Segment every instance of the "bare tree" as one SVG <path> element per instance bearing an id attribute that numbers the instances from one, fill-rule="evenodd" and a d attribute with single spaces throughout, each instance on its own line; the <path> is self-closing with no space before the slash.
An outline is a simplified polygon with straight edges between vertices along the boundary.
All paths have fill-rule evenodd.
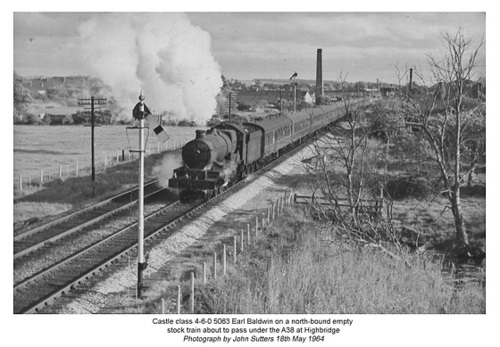
<path id="1" fill-rule="evenodd" d="M 310 187 L 314 194 L 312 206 L 316 214 L 332 221 L 334 230 L 343 239 L 360 241 L 365 244 L 378 247 L 389 252 L 383 243 L 388 242 L 398 248 L 399 243 L 392 225 L 392 201 L 385 200 L 382 204 L 383 175 L 387 173 L 382 162 L 386 159 L 386 145 L 379 139 L 372 139 L 371 134 L 383 128 L 378 120 L 382 113 L 372 113 L 366 99 L 353 94 L 346 90 L 340 105 L 344 116 L 342 120 L 334 125 L 327 134 L 313 145 L 313 157 L 306 160 L 305 170 L 310 180 Z M 345 84 L 341 74 L 341 86 Z"/>
<path id="2" fill-rule="evenodd" d="M 442 39 L 446 52 L 441 61 L 429 55 L 429 64 L 436 91 L 432 94 L 425 96 L 415 96 L 411 94 L 405 94 L 405 111 L 409 119 L 413 120 L 412 125 L 418 126 L 431 149 L 432 154 L 440 175 L 443 189 L 441 193 L 448 199 L 453 214 L 456 233 L 456 245 L 459 251 L 465 253 L 469 252 L 469 242 L 462 211 L 460 188 L 468 175 L 462 171 L 466 151 L 477 153 L 476 157 L 482 155 L 485 134 L 479 125 L 485 117 L 484 100 L 475 100 L 471 97 L 470 93 L 479 76 L 476 75 L 478 68 L 477 57 L 483 45 L 483 39 L 475 47 L 472 41 L 466 37 L 460 28 L 455 35 L 443 34 Z M 471 129 L 475 129 L 473 137 L 465 135 Z M 471 164 L 471 171 L 475 166 L 476 160 L 472 159 Z"/>

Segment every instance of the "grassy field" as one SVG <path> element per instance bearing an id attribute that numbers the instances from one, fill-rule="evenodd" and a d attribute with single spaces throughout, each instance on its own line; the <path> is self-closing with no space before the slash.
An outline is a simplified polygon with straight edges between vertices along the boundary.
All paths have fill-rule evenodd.
<path id="1" fill-rule="evenodd" d="M 25 180 L 29 177 L 40 177 L 40 170 L 59 174 L 59 166 L 62 165 L 64 173 L 76 171 L 76 162 L 78 161 L 79 169 L 91 166 L 91 127 L 77 126 L 14 126 L 14 183 L 18 180 L 21 174 Z M 125 150 L 127 158 L 129 149 L 138 149 L 138 130 L 127 130 L 125 126 L 102 126 L 95 128 L 95 142 L 94 147 L 96 163 L 102 162 L 116 158 L 117 151 Z M 167 133 L 171 137 L 168 141 L 169 148 L 173 147 L 174 138 L 178 147 L 179 140 L 189 140 L 194 138 L 196 128 L 186 127 L 166 128 Z M 156 154 L 158 146 L 157 136 L 151 131 L 146 148 L 151 147 L 151 152 Z M 161 144 L 161 148 L 165 150 L 165 144 Z"/>
<path id="2" fill-rule="evenodd" d="M 207 253 L 202 252 L 189 260 L 196 274 L 195 295 L 195 312 L 206 314 L 409 314 L 484 314 L 486 310 L 485 277 L 466 283 L 458 289 L 453 280 L 455 275 L 443 269 L 443 262 L 431 254 L 410 252 L 401 254 L 403 260 L 398 260 L 374 248 L 346 241 L 335 236 L 330 225 L 314 220 L 304 208 L 291 206 L 260 235 L 256 245 L 240 254 L 236 265 L 228 262 L 228 276 L 209 279 L 207 285 L 202 284 L 202 262 L 207 260 Z M 147 300 L 139 301 L 133 299 L 117 307 L 116 313 L 152 313 L 161 311 L 161 297 L 167 302 L 175 301 L 177 281 L 170 282 L 165 280 L 150 288 L 147 293 Z M 180 278 L 183 293 L 189 293 L 189 280 Z M 185 295 L 183 312 L 189 312 L 189 296 Z M 170 313 L 175 313 L 175 305 L 170 305 Z"/>
<path id="3" fill-rule="evenodd" d="M 311 314 L 330 313 L 353 313 L 367 314 L 379 313 L 404 314 L 469 313 L 485 313 L 485 289 L 479 283 L 469 284 L 457 292 L 442 272 L 442 263 L 433 261 L 426 255 L 406 254 L 406 264 L 372 248 L 347 243 L 334 236 L 328 225 L 317 223 L 299 209 L 293 208 L 280 220 L 276 221 L 267 232 L 267 236 L 239 267 L 237 274 L 229 277 L 222 283 L 217 283 L 214 288 L 200 291 L 200 310 L 210 308 L 213 313 L 266 313 L 270 314 L 293 313 Z"/>

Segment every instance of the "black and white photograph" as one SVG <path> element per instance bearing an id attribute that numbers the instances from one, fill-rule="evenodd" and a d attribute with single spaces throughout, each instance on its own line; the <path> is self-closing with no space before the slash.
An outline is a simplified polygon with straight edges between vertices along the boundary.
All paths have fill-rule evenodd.
<path id="1" fill-rule="evenodd" d="M 46 9 L 40 4 L 9 9 L 6 31 L 13 48 L 13 80 L 4 93 L 13 93 L 13 121 L 6 131 L 13 178 L 5 229 L 13 228 L 13 249 L 4 247 L 4 273 L 13 272 L 13 290 L 4 293 L 11 301 L 4 308 L 19 344 L 86 345 L 93 343 L 198 345 L 202 343 L 258 343 L 383 344 L 390 346 L 448 343 L 458 346 L 491 343 L 494 296 L 492 276 L 487 286 L 486 139 L 487 52 L 492 53 L 490 24 L 496 19 L 486 6 L 432 5 L 416 9 L 370 6 L 346 9 L 302 7 L 240 8 L 202 5 L 185 8 L 122 6 L 69 9 L 49 3 Z M 496 268 L 494 252 L 494 190 L 489 189 L 489 274 Z M 495 95 L 496 59 L 489 59 L 490 95 Z M 493 117 L 490 113 L 488 130 L 495 129 Z"/>

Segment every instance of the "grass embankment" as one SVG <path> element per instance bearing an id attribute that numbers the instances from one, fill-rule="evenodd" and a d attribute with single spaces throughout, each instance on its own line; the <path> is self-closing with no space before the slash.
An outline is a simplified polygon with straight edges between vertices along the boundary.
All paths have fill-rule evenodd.
<path id="1" fill-rule="evenodd" d="M 44 184 L 35 191 L 20 198 L 14 202 L 14 223 L 30 219 L 33 223 L 39 218 L 62 213 L 67 213 L 71 210 L 77 209 L 102 200 L 128 188 L 138 185 L 138 160 L 108 167 L 104 172 L 96 173 L 96 178 L 93 182 L 90 175 L 68 178 L 63 180 L 59 179 Z M 171 173 L 176 165 L 180 166 L 179 157 L 181 153 L 177 151 L 150 155 L 145 160 L 145 179 L 147 180 L 162 176 L 171 178 Z"/>
<path id="2" fill-rule="evenodd" d="M 302 209 L 291 207 L 260 235 L 256 246 L 246 250 L 240 255 L 236 266 L 228 265 L 228 275 L 208 282 L 205 286 L 201 283 L 201 269 L 196 267 L 195 313 L 250 314 L 321 314 L 330 313 L 353 314 L 387 314 L 486 313 L 485 283 L 469 282 L 459 289 L 453 285 L 449 274 L 442 272 L 443 262 L 433 260 L 430 255 L 412 253 L 403 254 L 404 261 L 397 260 L 374 248 L 340 241 L 332 234 L 330 226 L 313 220 Z M 175 286 L 165 281 L 147 293 L 148 300 L 140 304 L 133 299 L 119 313 L 146 313 L 161 312 L 160 297 L 166 298 L 171 313 L 175 312 Z M 189 312 L 189 282 L 183 282 L 184 304 L 183 312 Z"/>

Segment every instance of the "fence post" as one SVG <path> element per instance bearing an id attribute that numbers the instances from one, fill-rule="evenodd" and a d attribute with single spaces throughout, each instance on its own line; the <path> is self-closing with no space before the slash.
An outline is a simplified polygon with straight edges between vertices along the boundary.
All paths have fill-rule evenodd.
<path id="1" fill-rule="evenodd" d="M 180 314 L 181 312 L 181 287 L 179 284 L 177 287 L 178 291 L 177 289 L 177 314 Z"/>
<path id="2" fill-rule="evenodd" d="M 203 284 L 206 285 L 207 281 L 207 267 L 206 262 L 203 262 Z"/>
<path id="3" fill-rule="evenodd" d="M 255 238 L 254 243 L 256 246 L 257 242 L 258 230 L 259 229 L 258 224 L 259 226 L 258 222 L 258 218 L 256 215 L 255 222 Z"/>
<path id="4" fill-rule="evenodd" d="M 117 153 L 116 162 L 119 163 L 119 150 L 117 150 Z"/>
<path id="5" fill-rule="evenodd" d="M 40 170 L 40 184 L 43 184 L 43 170 Z"/>
<path id="6" fill-rule="evenodd" d="M 244 248 L 244 232 L 242 228 L 241 230 L 241 252 L 243 252 Z"/>
<path id="7" fill-rule="evenodd" d="M 19 186 L 21 192 L 23 190 L 22 185 L 22 175 L 19 175 Z"/>
<path id="8" fill-rule="evenodd" d="M 195 300 L 194 295 L 195 295 L 194 280 L 194 272 L 191 272 L 191 298 L 190 303 L 191 309 L 191 313 L 194 313 Z"/>
<path id="9" fill-rule="evenodd" d="M 106 168 L 107 164 L 107 155 L 108 154 L 104 153 L 104 168 Z"/>
<path id="10" fill-rule="evenodd" d="M 62 178 L 62 165 L 59 165 L 59 178 Z"/>
<path id="11" fill-rule="evenodd" d="M 256 246 L 258 233 L 259 225 L 258 220 L 258 216 L 256 216 L 255 219 L 255 238 L 254 243 Z"/>
<path id="12" fill-rule="evenodd" d="M 162 305 L 162 314 L 165 314 L 165 299 L 163 298 L 161 299 Z"/>
<path id="13" fill-rule="evenodd" d="M 223 244 L 223 276 L 226 276 L 227 272 L 226 263 L 226 246 L 227 245 Z"/>
<path id="14" fill-rule="evenodd" d="M 122 162 L 125 162 L 125 150 L 122 149 Z"/>
<path id="15" fill-rule="evenodd" d="M 214 250 L 213 257 L 213 278 L 216 279 L 217 277 L 217 254 Z"/>
<path id="16" fill-rule="evenodd" d="M 236 265 L 237 251 L 237 238 L 235 234 L 233 237 L 233 261 L 234 265 Z"/>
<path id="17" fill-rule="evenodd" d="M 250 249 L 251 242 L 250 233 L 250 224 L 247 224 L 247 244 Z"/>
<path id="18" fill-rule="evenodd" d="M 80 162 L 76 161 L 76 170 L 75 175 L 78 176 L 79 174 L 79 163 Z"/>

